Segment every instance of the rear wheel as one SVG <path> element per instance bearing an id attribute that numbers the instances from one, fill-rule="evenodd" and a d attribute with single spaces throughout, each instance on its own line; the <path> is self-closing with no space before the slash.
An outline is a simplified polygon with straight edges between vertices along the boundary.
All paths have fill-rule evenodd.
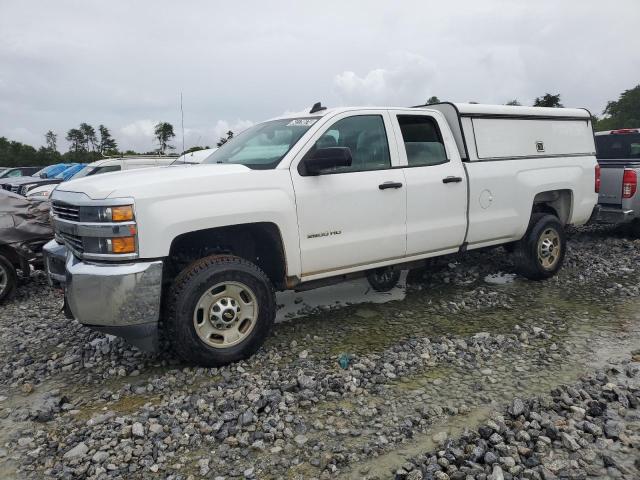
<path id="1" fill-rule="evenodd" d="M 0 302 L 11 298 L 14 294 L 16 289 L 18 278 L 16 270 L 11 262 L 4 256 L 0 255 Z"/>
<path id="2" fill-rule="evenodd" d="M 638 219 L 634 219 L 629 225 L 629 230 L 632 236 L 636 238 L 640 238 L 640 222 Z"/>
<path id="3" fill-rule="evenodd" d="M 274 320 L 276 311 L 274 290 L 268 277 L 255 265 L 237 256 L 209 256 L 191 264 L 176 278 L 170 294 L 167 324 L 169 338 L 178 354 L 187 361 L 205 366 L 219 366 L 249 357 L 260 347 L 269 333 Z"/>
<path id="4" fill-rule="evenodd" d="M 378 292 L 385 292 L 389 291 L 395 287 L 399 280 L 401 272 L 388 267 L 383 267 L 367 272 L 367 279 L 371 287 Z"/>
<path id="5" fill-rule="evenodd" d="M 555 275 L 562 265 L 566 251 L 566 239 L 563 227 L 558 218 L 552 215 L 543 213 L 537 213 L 532 216 L 527 232 L 524 237 L 515 244 L 514 253 L 518 273 L 527 278 L 534 280 L 542 280 Z"/>

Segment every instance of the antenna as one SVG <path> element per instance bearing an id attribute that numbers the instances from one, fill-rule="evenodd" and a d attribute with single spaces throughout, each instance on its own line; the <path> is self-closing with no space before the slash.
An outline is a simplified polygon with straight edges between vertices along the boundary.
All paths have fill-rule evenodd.
<path id="1" fill-rule="evenodd" d="M 180 93 L 180 100 L 181 118 L 182 138 L 182 155 L 184 155 L 185 147 L 184 126 L 184 121 L 183 100 L 183 96 L 181 91 Z"/>

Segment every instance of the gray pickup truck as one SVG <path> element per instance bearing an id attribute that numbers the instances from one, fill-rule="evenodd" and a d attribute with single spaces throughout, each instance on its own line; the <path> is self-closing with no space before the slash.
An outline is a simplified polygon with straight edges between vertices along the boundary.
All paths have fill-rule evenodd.
<path id="1" fill-rule="evenodd" d="M 628 224 L 634 236 L 640 237 L 640 195 L 637 191 L 638 177 L 640 173 L 640 128 L 637 129 L 623 129 L 599 132 L 595 134 L 596 147 L 599 166 L 599 177 L 596 173 L 596 189 L 599 194 L 599 211 L 596 218 L 596 223 L 615 224 Z"/>

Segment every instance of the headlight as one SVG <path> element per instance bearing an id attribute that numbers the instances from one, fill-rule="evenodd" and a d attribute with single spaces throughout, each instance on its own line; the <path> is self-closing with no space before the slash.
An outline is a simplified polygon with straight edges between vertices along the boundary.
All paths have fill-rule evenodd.
<path id="1" fill-rule="evenodd" d="M 83 205 L 77 206 L 54 200 L 52 206 L 52 211 L 55 227 L 56 238 L 62 240 L 78 257 L 97 260 L 118 260 L 124 258 L 133 258 L 137 257 L 138 242 L 134 208 L 133 204 L 103 206 L 99 205 Z"/>
<path id="2" fill-rule="evenodd" d="M 46 197 L 48 196 L 50 192 L 46 191 L 41 191 L 37 192 L 31 193 L 27 196 L 34 197 L 42 197 L 42 196 Z"/>
<path id="3" fill-rule="evenodd" d="M 79 218 L 81 222 L 129 222 L 134 221 L 135 218 L 132 205 L 124 205 L 122 206 L 110 206 L 106 207 L 102 206 L 98 207 L 80 207 L 79 212 Z"/>

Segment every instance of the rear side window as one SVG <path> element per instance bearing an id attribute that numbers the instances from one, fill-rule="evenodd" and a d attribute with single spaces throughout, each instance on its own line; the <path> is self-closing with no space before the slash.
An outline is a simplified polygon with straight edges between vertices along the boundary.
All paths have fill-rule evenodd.
<path id="1" fill-rule="evenodd" d="M 122 169 L 119 165 L 114 165 L 110 166 L 96 167 L 94 171 L 89 174 L 90 175 L 101 174 L 110 172 L 119 171 Z"/>
<path id="2" fill-rule="evenodd" d="M 442 164 L 448 161 L 441 135 L 438 128 L 437 124 L 433 118 L 426 116 L 398 115 L 398 120 L 403 138 L 408 164 L 408 166 L 425 166 Z"/>
<path id="3" fill-rule="evenodd" d="M 597 155 L 597 159 L 623 159 L 640 158 L 640 134 L 619 134 L 597 135 L 595 136 Z"/>

